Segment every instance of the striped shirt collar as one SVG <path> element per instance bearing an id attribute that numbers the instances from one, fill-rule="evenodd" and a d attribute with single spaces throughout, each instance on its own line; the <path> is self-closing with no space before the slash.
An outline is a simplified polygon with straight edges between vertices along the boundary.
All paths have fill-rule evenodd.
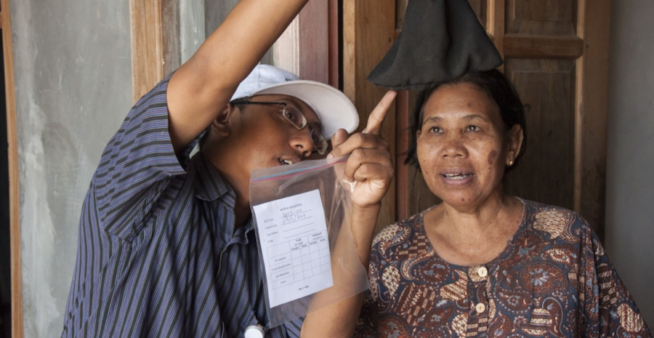
<path id="1" fill-rule="evenodd" d="M 214 201 L 218 201 L 225 204 L 229 209 L 233 210 L 235 206 L 235 193 L 231 187 L 211 162 L 199 151 L 192 159 L 197 175 L 194 180 L 195 190 L 195 194 L 197 198 L 209 202 Z M 224 224 L 219 230 L 225 243 L 235 242 L 246 246 L 249 242 L 247 234 L 255 228 L 251 217 L 245 225 L 238 228 L 232 223 Z"/>
<path id="2" fill-rule="evenodd" d="M 213 201 L 219 199 L 223 199 L 228 206 L 233 209 L 235 205 L 235 195 L 234 191 L 211 162 L 199 151 L 191 160 L 193 162 L 197 172 L 197 176 L 195 180 L 195 189 L 197 198 L 207 201 Z"/>

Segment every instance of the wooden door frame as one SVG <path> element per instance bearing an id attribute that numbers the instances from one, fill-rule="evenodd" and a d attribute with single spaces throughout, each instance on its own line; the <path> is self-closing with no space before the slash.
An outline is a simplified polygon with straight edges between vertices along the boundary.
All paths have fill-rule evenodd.
<path id="1" fill-rule="evenodd" d="M 130 23 L 131 45 L 132 71 L 132 84 L 133 102 L 135 102 L 152 89 L 164 76 L 164 65 L 166 62 L 163 51 L 164 31 L 162 23 L 165 18 L 162 9 L 166 7 L 158 0 L 130 0 Z M 165 13 L 171 15 L 176 15 L 176 13 Z"/>
<path id="2" fill-rule="evenodd" d="M 10 247 L 11 285 L 11 319 L 12 337 L 17 338 L 23 337 L 23 313 L 22 280 L 20 212 L 20 197 L 16 115 L 16 104 L 13 57 L 10 13 L 9 6 L 9 0 L 0 0 L 0 28 L 2 29 L 4 66 L 5 74 L 7 134 L 9 174 Z"/>
<path id="3" fill-rule="evenodd" d="M 343 0 L 343 91 L 355 105 L 360 117 L 359 131 L 364 128 L 369 114 L 388 89 L 375 86 L 366 80 L 367 76 L 389 50 L 397 35 L 396 30 L 396 0 Z M 397 174 L 396 181 L 392 183 L 382 202 L 382 206 L 377 224 L 377 230 L 386 225 L 394 223 L 397 217 L 396 211 L 397 207 L 396 190 Z M 382 127 L 382 137 L 389 142 L 393 160 L 398 168 L 396 159 L 401 155 L 396 154 L 396 108 L 397 104 L 388 111 Z M 398 103 L 402 104 L 407 102 L 405 94 L 401 94 Z M 397 194 L 401 196 L 403 190 L 399 190 Z"/>
<path id="4" fill-rule="evenodd" d="M 575 130 L 574 209 L 589 221 L 598 234 L 600 240 L 604 241 L 605 227 L 606 185 L 607 139 L 607 125 L 609 82 L 608 64 L 609 60 L 611 0 L 579 0 L 577 27 L 577 36 L 584 41 L 581 47 L 583 54 L 576 60 L 576 75 Z"/>

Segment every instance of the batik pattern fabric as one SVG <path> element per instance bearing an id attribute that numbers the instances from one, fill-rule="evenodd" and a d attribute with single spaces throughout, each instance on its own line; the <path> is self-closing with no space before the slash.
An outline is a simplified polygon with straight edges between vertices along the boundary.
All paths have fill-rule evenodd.
<path id="1" fill-rule="evenodd" d="M 608 259 L 597 236 L 585 220 L 573 212 L 565 209 L 523 200 L 524 214 L 519 228 L 498 257 L 484 265 L 466 267 L 449 264 L 437 255 L 426 235 L 423 220 L 424 212 L 387 227 L 374 239 L 369 273 L 369 288 L 354 337 L 610 337 L 652 337 L 635 303 Z"/>

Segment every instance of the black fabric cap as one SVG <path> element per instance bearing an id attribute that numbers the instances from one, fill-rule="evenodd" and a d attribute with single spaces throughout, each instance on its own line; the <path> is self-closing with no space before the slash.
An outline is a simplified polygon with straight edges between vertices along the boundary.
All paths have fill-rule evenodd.
<path id="1" fill-rule="evenodd" d="M 470 71 L 494 69 L 502 64 L 502 58 L 482 27 L 467 0 L 409 0 L 402 32 L 386 55 L 370 74 L 367 79 L 374 84 L 398 90 L 423 90 L 436 83 L 453 79 Z"/>

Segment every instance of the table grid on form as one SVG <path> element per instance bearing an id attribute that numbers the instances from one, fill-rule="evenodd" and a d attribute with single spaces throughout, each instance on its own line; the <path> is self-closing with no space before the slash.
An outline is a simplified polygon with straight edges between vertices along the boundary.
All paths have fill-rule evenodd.
<path id="1" fill-rule="evenodd" d="M 330 264 L 331 265 L 328 241 L 326 237 L 321 233 L 315 233 L 307 236 L 298 237 L 270 248 L 269 253 L 272 263 L 272 283 L 274 289 L 303 281 L 312 277 L 331 273 Z"/>

